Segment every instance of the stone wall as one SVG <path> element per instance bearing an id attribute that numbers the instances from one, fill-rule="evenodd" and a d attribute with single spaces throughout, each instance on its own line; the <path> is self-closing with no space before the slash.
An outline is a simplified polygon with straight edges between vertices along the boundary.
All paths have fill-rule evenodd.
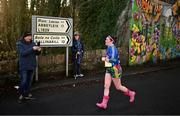
<path id="1" fill-rule="evenodd" d="M 50 55 L 44 56 L 40 55 L 38 58 L 39 66 L 39 74 L 45 74 L 59 72 L 65 72 L 66 67 L 65 66 L 65 54 L 60 54 L 58 55 Z M 105 49 L 100 49 L 98 50 L 86 51 L 83 58 L 82 65 L 83 70 L 89 71 L 92 70 L 100 70 L 104 65 L 102 61 L 101 62 L 101 57 L 105 55 Z M 14 76 L 17 75 L 17 59 L 14 60 L 0 61 L 0 73 L 1 77 L 8 77 L 12 75 Z M 122 65 L 126 65 L 127 63 L 127 56 L 126 52 L 125 51 L 124 53 L 122 48 L 119 48 L 121 63 Z M 69 69 L 71 72 L 72 68 L 72 60 L 70 55 L 69 57 Z"/>

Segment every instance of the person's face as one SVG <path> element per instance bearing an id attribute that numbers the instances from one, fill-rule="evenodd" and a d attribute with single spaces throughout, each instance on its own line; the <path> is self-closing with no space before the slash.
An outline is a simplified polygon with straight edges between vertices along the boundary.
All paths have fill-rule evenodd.
<path id="1" fill-rule="evenodd" d="M 108 46 L 112 44 L 113 42 L 108 36 L 105 41 L 105 45 Z"/>
<path id="2" fill-rule="evenodd" d="M 29 35 L 24 38 L 26 42 L 31 42 L 32 41 L 32 37 L 33 36 Z"/>
<path id="3" fill-rule="evenodd" d="M 79 35 L 75 35 L 75 39 L 78 40 L 79 40 L 80 36 Z"/>

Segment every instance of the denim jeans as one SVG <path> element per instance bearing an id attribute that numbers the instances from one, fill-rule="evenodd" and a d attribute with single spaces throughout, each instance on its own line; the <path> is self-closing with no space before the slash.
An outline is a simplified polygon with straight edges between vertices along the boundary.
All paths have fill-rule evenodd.
<path id="1" fill-rule="evenodd" d="M 82 55 L 77 55 L 77 57 L 73 59 L 74 67 L 74 75 L 78 75 L 81 74 L 81 65 Z"/>
<path id="2" fill-rule="evenodd" d="M 74 64 L 74 75 L 78 75 L 82 72 L 81 71 L 80 63 L 79 63 L 75 61 Z"/>
<path id="3" fill-rule="evenodd" d="M 20 89 L 19 87 L 19 93 L 24 96 L 28 95 L 30 91 L 32 81 L 34 72 L 34 70 L 23 70 L 21 71 L 20 72 L 20 87 L 19 85 Z"/>

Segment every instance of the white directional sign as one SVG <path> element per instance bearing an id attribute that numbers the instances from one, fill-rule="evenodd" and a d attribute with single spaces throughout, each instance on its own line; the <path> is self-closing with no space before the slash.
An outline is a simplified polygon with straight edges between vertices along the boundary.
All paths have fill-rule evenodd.
<path id="1" fill-rule="evenodd" d="M 61 45 L 69 44 L 70 42 L 70 37 L 65 35 L 34 35 L 34 38 L 35 42 L 34 40 L 35 43 L 40 42 L 42 47 L 43 45 L 44 47 L 49 46 L 56 46 L 54 47 Z"/>
<path id="2" fill-rule="evenodd" d="M 71 24 L 70 24 L 69 20 L 65 19 L 51 19 L 37 18 L 37 28 L 36 26 L 37 32 L 50 32 L 55 33 L 53 32 L 58 33 L 68 33 L 71 28 Z"/>
<path id="3" fill-rule="evenodd" d="M 43 47 L 63 47 L 72 46 L 73 32 L 73 23 L 72 18 L 67 18 L 55 17 L 37 16 L 32 16 L 32 31 L 33 41 L 36 42 L 40 42 L 40 46 Z"/>

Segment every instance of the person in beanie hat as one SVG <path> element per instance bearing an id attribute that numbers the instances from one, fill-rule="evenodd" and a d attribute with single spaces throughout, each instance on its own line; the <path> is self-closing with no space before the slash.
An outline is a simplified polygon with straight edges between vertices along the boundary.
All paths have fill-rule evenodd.
<path id="1" fill-rule="evenodd" d="M 82 77 L 84 76 L 81 72 L 81 62 L 83 57 L 84 49 L 83 43 L 81 41 L 80 35 L 78 31 L 77 30 L 74 34 L 73 42 L 72 49 L 72 57 L 74 69 L 74 73 L 73 71 L 75 79 L 78 77 Z"/>
<path id="2" fill-rule="evenodd" d="M 32 37 L 31 33 L 27 32 L 23 34 L 20 39 L 17 43 L 17 47 L 18 57 L 19 70 L 18 71 L 20 75 L 20 79 L 19 92 L 19 102 L 20 102 L 24 99 L 29 99 L 33 96 L 32 95 L 30 92 L 31 85 L 33 77 L 34 72 L 37 65 L 36 62 L 36 55 L 38 55 L 40 53 L 41 49 L 40 47 L 35 45 L 36 44 L 32 41 Z"/>
<path id="3" fill-rule="evenodd" d="M 109 36 L 106 37 L 105 44 L 107 46 L 106 55 L 105 57 L 102 57 L 102 61 L 103 61 L 107 62 L 105 64 L 106 69 L 104 85 L 104 95 L 101 103 L 96 103 L 97 107 L 101 108 L 102 109 L 106 109 L 107 107 L 108 102 L 110 97 L 109 98 L 109 93 L 112 80 L 117 90 L 121 91 L 126 95 L 130 97 L 130 102 L 134 102 L 136 92 L 130 90 L 126 87 L 121 84 L 122 70 L 122 66 L 121 68 L 120 62 L 118 50 L 115 46 L 114 44 L 115 42 L 115 38 L 109 35 Z"/>

